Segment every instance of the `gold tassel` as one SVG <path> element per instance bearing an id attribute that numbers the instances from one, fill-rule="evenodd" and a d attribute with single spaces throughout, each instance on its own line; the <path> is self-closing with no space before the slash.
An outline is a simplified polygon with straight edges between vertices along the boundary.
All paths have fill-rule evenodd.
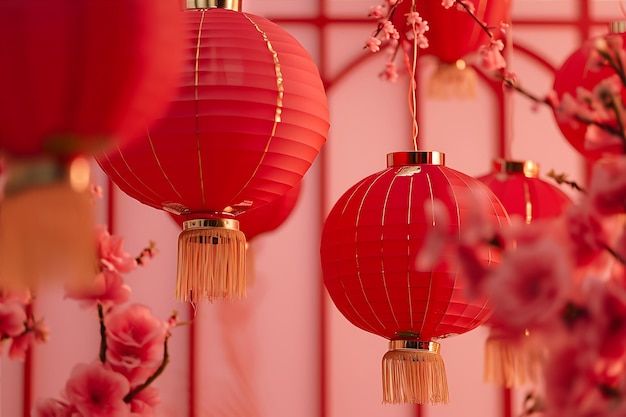
<path id="1" fill-rule="evenodd" d="M 460 98 L 465 99 L 474 98 L 476 94 L 477 75 L 475 70 L 467 65 L 464 60 L 458 60 L 453 64 L 439 63 L 437 68 L 431 76 L 428 83 L 428 97 L 439 99 Z"/>
<path id="2" fill-rule="evenodd" d="M 8 289 L 35 288 L 52 281 L 61 282 L 74 288 L 92 281 L 96 271 L 96 244 L 92 196 L 89 192 L 89 162 L 83 158 L 77 158 L 70 165 L 48 159 L 33 161 L 9 161 L 3 200 L 0 204 L 0 287 Z"/>
<path id="3" fill-rule="evenodd" d="M 391 340 L 388 352 L 384 355 L 382 363 L 383 379 L 383 404 L 403 404 L 408 403 L 427 404 L 449 404 L 449 397 L 447 379 L 444 362 L 439 352 L 439 343 L 409 340 Z"/>
<path id="4" fill-rule="evenodd" d="M 244 234 L 238 229 L 239 221 L 230 219 L 215 219 L 206 219 L 190 220 L 183 223 L 183 232 L 179 235 L 178 256 L 178 265 L 176 297 L 179 301 L 190 301 L 195 304 L 205 297 L 209 301 L 216 299 L 240 299 L 246 296 L 246 242 Z"/>
<path id="5" fill-rule="evenodd" d="M 485 349 L 485 371 L 484 378 L 485 382 L 504 387 L 522 386 L 528 383 L 537 383 L 539 379 L 545 359 L 545 351 L 537 341 L 527 332 L 515 337 L 501 335 L 492 328 L 486 342 Z"/>

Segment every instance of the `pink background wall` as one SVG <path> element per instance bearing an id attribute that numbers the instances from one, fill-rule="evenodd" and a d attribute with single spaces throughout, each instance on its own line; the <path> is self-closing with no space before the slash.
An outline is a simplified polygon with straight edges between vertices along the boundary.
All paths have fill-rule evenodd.
<path id="1" fill-rule="evenodd" d="M 265 417 L 423 416 L 506 417 L 516 414 L 522 389 L 515 391 L 512 408 L 505 407 L 503 390 L 482 383 L 484 328 L 442 342 L 450 385 L 451 405 L 431 407 L 381 405 L 380 362 L 388 344 L 385 340 L 351 326 L 335 309 L 322 287 L 319 263 L 319 236 L 323 219 L 338 197 L 358 180 L 385 167 L 385 153 L 412 149 L 406 75 L 395 85 L 377 79 L 386 56 L 367 54 L 361 47 L 374 28 L 374 23 L 365 19 L 370 6 L 378 4 L 376 0 L 246 0 L 244 11 L 273 18 L 301 41 L 317 61 L 327 85 L 332 127 L 322 154 L 304 180 L 301 197 L 291 217 L 279 229 L 252 240 L 250 248 L 253 279 L 246 301 L 229 304 L 220 302 L 198 305 L 195 328 L 178 328 L 170 342 L 172 362 L 158 382 L 162 399 L 158 417 Z M 489 172 L 491 159 L 504 154 L 516 160 L 533 159 L 541 164 L 544 175 L 551 169 L 569 173 L 571 178 L 584 183 L 584 168 L 578 155 L 560 135 L 551 113 L 545 108 L 536 109 L 521 96 L 506 96 L 504 118 L 498 118 L 498 93 L 481 80 L 475 99 L 434 100 L 420 92 L 420 148 L 446 152 L 448 166 L 474 176 Z M 512 33 L 516 45 L 510 65 L 526 88 L 542 96 L 551 88 L 554 69 L 591 33 L 605 33 L 606 21 L 623 18 L 618 0 L 514 0 Z M 40 294 L 36 311 L 45 317 L 51 329 L 50 342 L 35 349 L 28 370 L 3 358 L 1 364 L 1 417 L 22 417 L 24 404 L 31 398 L 57 395 L 74 364 L 97 357 L 98 331 L 97 316 L 79 309 L 76 302 L 63 299 L 61 291 Z M 102 173 L 94 179 L 107 190 L 99 210 L 99 222 L 113 219 L 112 230 L 126 238 L 126 250 L 135 255 L 152 239 L 161 253 L 149 264 L 129 275 L 134 301 L 149 305 L 156 314 L 165 319 L 176 308 L 184 321 L 195 313 L 189 306 L 174 301 L 177 227 L 166 214 L 135 202 L 109 186 Z M 423 85 L 435 67 L 431 59 L 420 60 L 420 79 Z M 112 201 L 111 213 L 106 202 Z"/>

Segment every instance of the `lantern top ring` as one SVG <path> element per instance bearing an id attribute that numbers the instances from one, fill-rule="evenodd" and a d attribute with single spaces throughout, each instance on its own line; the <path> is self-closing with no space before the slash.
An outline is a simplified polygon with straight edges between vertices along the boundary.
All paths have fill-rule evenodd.
<path id="1" fill-rule="evenodd" d="M 437 151 L 409 151 L 407 152 L 396 152 L 387 154 L 387 167 L 407 165 L 417 165 L 421 164 L 438 165 L 445 165 L 445 154 Z"/>
<path id="2" fill-rule="evenodd" d="M 524 161 L 515 161 L 500 159 L 495 159 L 493 163 L 493 167 L 495 172 L 507 173 L 515 173 L 522 174 L 528 178 L 537 178 L 539 171 L 539 164 L 535 162 L 530 160 Z"/>
<path id="3" fill-rule="evenodd" d="M 217 8 L 236 11 L 241 11 L 241 6 L 242 0 L 185 0 L 185 10 L 210 9 Z"/>
<path id="4" fill-rule="evenodd" d="M 436 342 L 431 341 L 409 340 L 389 340 L 389 351 L 398 350 L 419 350 L 428 351 L 432 353 L 438 353 L 440 349 L 440 344 Z"/>
<path id="5" fill-rule="evenodd" d="M 212 218 L 206 219 L 196 219 L 188 220 L 183 222 L 183 230 L 199 229 L 216 228 L 221 228 L 235 230 L 239 230 L 239 221 L 234 219 Z"/>

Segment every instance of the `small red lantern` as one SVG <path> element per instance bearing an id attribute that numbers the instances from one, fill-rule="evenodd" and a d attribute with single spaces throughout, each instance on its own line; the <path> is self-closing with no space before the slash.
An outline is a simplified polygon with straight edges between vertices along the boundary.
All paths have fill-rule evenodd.
<path id="1" fill-rule="evenodd" d="M 407 32 L 407 15 L 412 10 L 417 11 L 423 19 L 428 22 L 429 28 L 426 34 L 429 43 L 428 47 L 419 51 L 420 56 L 430 55 L 437 58 L 438 66 L 429 84 L 429 93 L 436 96 L 443 95 L 443 91 L 453 85 L 457 93 L 465 91 L 463 95 L 473 95 L 475 80 L 476 76 L 473 69 L 463 60 L 470 54 L 477 52 L 481 45 L 486 45 L 490 42 L 490 38 L 474 20 L 467 11 L 456 6 L 447 9 L 442 6 L 440 1 L 426 0 L 400 0 L 392 21 L 403 37 Z M 510 0 L 470 0 L 469 3 L 473 4 L 475 17 L 488 25 L 496 27 L 502 23 L 510 23 Z M 501 35 L 500 31 L 494 30 L 493 35 L 498 39 Z"/>
<path id="2" fill-rule="evenodd" d="M 437 198 L 444 203 L 451 219 L 451 229 L 458 230 L 464 227 L 469 206 L 468 192 L 480 195 L 491 203 L 489 216 L 497 226 L 508 222 L 508 217 L 501 204 L 483 183 L 444 165 L 444 155 L 436 152 L 389 153 L 388 168 L 363 179 L 343 194 L 329 213 L 323 229 L 321 244 L 321 261 L 325 285 L 338 310 L 355 326 L 390 340 L 390 348 L 383 360 L 383 402 L 388 403 L 448 403 L 448 394 L 445 370 L 436 340 L 469 331 L 486 321 L 491 313 L 486 299 L 469 301 L 465 297 L 463 279 L 452 254 L 447 254 L 444 261 L 428 270 L 418 270 L 416 259 L 429 232 L 434 226 L 434 219 L 425 213 L 424 206 Z M 487 263 L 496 263 L 498 255 L 489 251 L 483 260 Z"/>
<path id="3" fill-rule="evenodd" d="M 585 42 L 569 56 L 555 73 L 553 88 L 558 98 L 562 99 L 566 93 L 576 98 L 578 87 L 591 91 L 603 80 L 615 75 L 615 71 L 609 66 L 591 69 L 588 64 L 597 40 L 609 36 L 626 37 L 626 33 L 617 33 L 616 31 L 624 32 L 623 25 L 616 24 L 610 28 L 613 33 L 600 37 L 593 38 Z M 585 143 L 587 124 L 570 120 L 563 120 L 555 113 L 556 122 L 565 139 L 584 157 L 593 160 L 600 158 L 604 152 L 624 153 L 624 147 L 620 140 L 615 145 L 609 149 L 597 150 L 586 148 Z M 621 90 L 621 100 L 626 103 L 626 89 Z"/>
<path id="4" fill-rule="evenodd" d="M 184 217 L 184 229 L 179 238 L 179 257 L 176 295 L 179 300 L 190 300 L 242 297 L 245 293 L 245 237 L 239 229 L 238 216 L 278 199 L 298 184 L 318 154 L 329 130 L 329 116 L 325 92 L 317 67 L 306 50 L 288 33 L 267 19 L 238 11 L 238 2 L 190 1 L 185 14 L 187 45 L 186 66 L 182 75 L 178 98 L 171 103 L 169 110 L 145 135 L 126 146 L 96 159 L 107 174 L 125 193 L 143 203 Z"/>
<path id="5" fill-rule="evenodd" d="M 510 216 L 515 215 L 520 216 L 527 224 L 540 219 L 557 218 L 573 201 L 557 187 L 539 178 L 539 165 L 532 161 L 515 161 L 496 159 L 493 163 L 493 171 L 486 175 L 478 177 L 500 200 Z M 497 323 L 491 322 L 485 350 L 485 380 L 500 386 L 511 387 L 515 385 L 521 386 L 529 382 L 537 382 L 540 367 L 545 359 L 541 345 L 529 334 L 512 335 L 501 331 Z"/>
<path id="6" fill-rule="evenodd" d="M 92 258 L 95 254 L 91 198 L 84 192 L 89 183 L 89 164 L 83 159 L 76 159 L 77 155 L 100 151 L 115 141 L 121 141 L 137 134 L 163 110 L 174 92 L 182 56 L 179 8 L 172 0 L 138 1 L 116 0 L 36 0 L 30 1 L 9 0 L 0 2 L 0 109 L 0 153 L 7 159 L 7 181 L 0 218 L 0 281 L 4 285 L 19 279 L 31 286 L 42 277 L 77 275 L 88 278 L 93 272 Z"/>

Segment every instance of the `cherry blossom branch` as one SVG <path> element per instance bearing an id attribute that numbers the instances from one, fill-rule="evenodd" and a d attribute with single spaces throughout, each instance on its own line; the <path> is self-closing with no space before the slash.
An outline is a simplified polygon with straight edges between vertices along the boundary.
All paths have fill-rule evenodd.
<path id="1" fill-rule="evenodd" d="M 585 194 L 586 194 L 586 190 L 580 186 L 574 181 L 571 181 L 567 179 L 567 175 L 565 173 L 557 174 L 552 168 L 547 174 L 548 177 L 553 178 L 560 186 L 560 184 L 564 184 L 568 185 L 572 188 Z"/>
<path id="2" fill-rule="evenodd" d="M 626 265 L 626 259 L 616 252 L 617 251 L 609 246 L 610 245 L 605 244 L 600 245 L 619 262 L 623 265 Z"/>
<path id="3" fill-rule="evenodd" d="M 480 21 L 472 10 L 466 2 L 461 0 L 455 0 L 456 4 L 464 8 L 465 10 L 470 16 L 479 26 L 489 37 L 491 39 L 495 38 L 494 37 L 494 36 L 490 29 L 488 28 L 484 22 Z"/>
<path id="4" fill-rule="evenodd" d="M 126 403 L 130 403 L 135 396 L 140 392 L 146 388 L 160 376 L 163 372 L 169 363 L 168 341 L 170 336 L 169 334 L 165 337 L 164 344 L 164 350 L 163 359 L 161 365 L 157 369 L 143 384 L 139 385 L 130 391 L 122 400 Z"/>
<path id="5" fill-rule="evenodd" d="M 106 328 L 104 322 L 104 313 L 102 304 L 98 303 L 97 307 L 100 326 L 100 333 L 101 341 L 100 345 L 99 356 L 100 362 L 104 364 L 106 361 L 106 352 L 107 348 L 106 335 Z"/>

